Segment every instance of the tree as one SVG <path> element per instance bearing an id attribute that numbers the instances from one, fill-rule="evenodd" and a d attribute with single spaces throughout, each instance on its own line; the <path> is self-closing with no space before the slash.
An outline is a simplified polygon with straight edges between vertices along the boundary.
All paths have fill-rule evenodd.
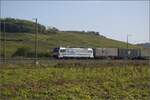
<path id="1" fill-rule="evenodd" d="M 35 31 L 35 23 L 31 21 L 18 19 L 10 18 L 0 18 L 1 25 L 0 26 L 2 33 L 4 30 L 4 21 L 5 23 L 5 32 L 16 32 L 14 33 L 18 32 L 19 34 L 19 32 L 34 33 Z M 39 33 L 44 33 L 46 29 L 44 25 L 38 24 Z"/>
<path id="2" fill-rule="evenodd" d="M 49 34 L 50 32 L 50 34 L 54 34 L 58 32 L 59 30 L 57 28 L 53 27 L 48 27 L 47 31 L 45 32 Z"/>

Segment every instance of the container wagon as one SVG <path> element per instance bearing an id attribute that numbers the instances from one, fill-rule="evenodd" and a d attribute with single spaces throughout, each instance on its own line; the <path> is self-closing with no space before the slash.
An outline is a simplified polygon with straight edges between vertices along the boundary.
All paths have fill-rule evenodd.
<path id="1" fill-rule="evenodd" d="M 150 48 L 145 48 L 141 50 L 141 58 L 144 59 L 149 59 L 150 57 Z"/>
<path id="2" fill-rule="evenodd" d="M 140 58 L 141 54 L 141 50 L 139 49 L 125 49 L 119 48 L 118 51 L 118 57 L 121 59 L 135 59 Z"/>
<path id="3" fill-rule="evenodd" d="M 118 57 L 118 48 L 95 48 L 94 51 L 94 57 L 96 58 L 98 58 L 105 59 L 103 58 L 107 59 L 111 59 L 109 58 L 113 59 Z"/>

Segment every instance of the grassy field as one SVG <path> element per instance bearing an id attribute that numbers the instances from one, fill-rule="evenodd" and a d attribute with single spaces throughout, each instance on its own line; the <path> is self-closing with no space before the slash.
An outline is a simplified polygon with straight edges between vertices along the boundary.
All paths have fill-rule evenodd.
<path id="1" fill-rule="evenodd" d="M 41 65 L 37 66 L 26 64 L 13 65 L 9 64 L 10 65 L 4 65 L 0 67 L 0 77 L 1 75 L 0 81 L 1 85 L 0 86 L 1 91 L 0 92 L 0 99 L 5 100 L 9 100 L 9 99 L 13 100 L 28 99 L 41 100 L 45 99 L 50 100 L 149 100 L 150 98 L 150 67 L 146 65 L 136 66 L 135 65 L 121 66 L 121 65 L 113 67 L 111 65 L 107 66 L 99 66 L 95 67 L 94 65 L 92 66 L 84 67 L 84 65 L 83 65 L 79 67 L 72 67 L 72 65 L 64 66 L 59 66 Z"/>
<path id="2" fill-rule="evenodd" d="M 102 37 L 90 34 L 76 33 L 72 33 L 58 32 L 60 33 L 51 34 L 47 35 L 41 34 L 38 35 L 38 52 L 43 53 L 49 53 L 51 56 L 51 52 L 53 48 L 61 46 L 70 47 L 111 47 L 111 48 L 115 47 L 122 48 L 126 48 L 126 43 L 114 40 L 107 38 Z M 26 33 L 7 33 L 6 36 L 7 39 L 14 39 L 23 40 L 21 41 L 7 41 L 6 44 L 6 51 L 7 57 L 11 57 L 13 53 L 17 50 L 17 48 L 23 47 L 27 47 L 31 49 L 31 51 L 34 51 L 35 42 L 34 38 L 34 34 Z M 134 48 L 137 46 L 129 45 L 129 48 Z M 0 51 L 2 51 L 2 45 L 0 45 Z"/>

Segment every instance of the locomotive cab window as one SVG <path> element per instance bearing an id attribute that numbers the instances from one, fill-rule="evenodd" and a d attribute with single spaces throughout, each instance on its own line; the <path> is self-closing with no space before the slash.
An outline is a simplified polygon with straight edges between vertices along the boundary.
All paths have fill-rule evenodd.
<path id="1" fill-rule="evenodd" d="M 58 52 L 59 50 L 59 48 L 55 48 L 54 47 L 53 52 Z"/>
<path id="2" fill-rule="evenodd" d="M 66 50 L 65 49 L 61 49 L 60 52 L 66 52 Z"/>
<path id="3" fill-rule="evenodd" d="M 92 53 L 94 51 L 90 50 L 89 49 L 88 53 Z"/>

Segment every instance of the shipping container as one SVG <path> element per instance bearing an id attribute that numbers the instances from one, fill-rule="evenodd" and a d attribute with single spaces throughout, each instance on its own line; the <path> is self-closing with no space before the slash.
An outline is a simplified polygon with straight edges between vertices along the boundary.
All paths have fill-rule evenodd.
<path id="1" fill-rule="evenodd" d="M 145 58 L 146 59 L 150 58 L 150 48 L 145 48 L 141 50 L 141 58 Z"/>
<path id="2" fill-rule="evenodd" d="M 141 50 L 139 49 L 125 49 L 119 48 L 118 51 L 118 56 L 119 58 L 128 59 L 133 59 L 140 58 L 141 54 Z"/>
<path id="3" fill-rule="evenodd" d="M 95 58 L 116 58 L 118 55 L 118 48 L 95 48 L 94 50 L 94 54 Z"/>

